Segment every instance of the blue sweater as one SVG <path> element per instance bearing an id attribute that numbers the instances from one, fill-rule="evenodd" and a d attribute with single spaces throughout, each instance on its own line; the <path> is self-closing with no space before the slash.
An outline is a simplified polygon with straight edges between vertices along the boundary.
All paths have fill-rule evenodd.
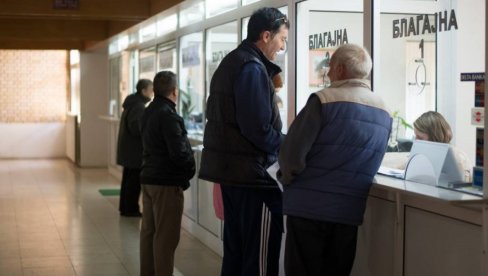
<path id="1" fill-rule="evenodd" d="M 252 144 L 262 151 L 272 155 L 276 155 L 280 147 L 282 134 L 279 130 L 274 129 L 272 122 L 273 115 L 270 106 L 272 106 L 270 95 L 266 92 L 272 89 L 269 75 L 260 64 L 252 62 L 245 64 L 234 85 L 235 94 L 236 116 L 236 120 L 242 135 L 248 139 Z"/>

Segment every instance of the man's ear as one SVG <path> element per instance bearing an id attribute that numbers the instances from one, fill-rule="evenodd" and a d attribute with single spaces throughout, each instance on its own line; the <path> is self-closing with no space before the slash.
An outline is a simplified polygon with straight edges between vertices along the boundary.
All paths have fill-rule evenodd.
<path id="1" fill-rule="evenodd" d="M 263 31 L 261 34 L 261 38 L 263 42 L 267 43 L 270 39 L 271 41 L 271 32 L 267 31 Z"/>

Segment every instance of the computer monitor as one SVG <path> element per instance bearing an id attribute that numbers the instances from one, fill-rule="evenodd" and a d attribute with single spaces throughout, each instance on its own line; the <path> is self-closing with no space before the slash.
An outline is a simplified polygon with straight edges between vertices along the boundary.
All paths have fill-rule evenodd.
<path id="1" fill-rule="evenodd" d="M 458 165 L 453 148 L 448 144 L 419 140 L 415 140 L 412 147 L 410 155 L 411 157 L 417 154 L 421 154 L 427 157 L 430 161 L 434 170 L 435 176 L 438 185 L 447 187 L 451 183 L 456 182 L 460 182 L 464 180 L 464 170 Z"/>

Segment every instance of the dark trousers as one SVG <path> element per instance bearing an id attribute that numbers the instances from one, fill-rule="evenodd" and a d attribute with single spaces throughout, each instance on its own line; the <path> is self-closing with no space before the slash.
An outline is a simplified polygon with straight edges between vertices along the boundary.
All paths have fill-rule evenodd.
<path id="1" fill-rule="evenodd" d="M 336 276 L 349 275 L 351 271 L 355 256 L 357 237 L 357 226 L 321 221 L 312 220 L 291 216 L 287 216 L 287 233 L 285 253 L 285 270 L 286 276 Z"/>
<path id="2" fill-rule="evenodd" d="M 277 276 L 279 272 L 279 257 L 283 230 L 282 197 L 281 193 L 278 189 L 271 190 L 235 187 L 226 185 L 221 185 L 224 208 L 224 252 L 221 276 Z"/>
<path id="3" fill-rule="evenodd" d="M 123 172 L 120 197 L 119 206 L 119 210 L 121 214 L 139 213 L 140 209 L 138 203 L 141 190 L 140 179 L 140 174 L 141 170 L 138 168 L 127 168 L 123 167 Z"/>

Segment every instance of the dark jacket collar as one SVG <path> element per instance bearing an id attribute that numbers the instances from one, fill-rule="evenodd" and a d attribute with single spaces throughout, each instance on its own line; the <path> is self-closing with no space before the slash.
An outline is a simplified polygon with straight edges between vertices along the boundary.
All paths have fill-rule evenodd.
<path id="1" fill-rule="evenodd" d="M 135 94 L 131 94 L 126 97 L 123 103 L 123 107 L 124 109 L 129 108 L 135 104 L 141 103 L 141 102 L 145 104 L 149 101 L 150 101 L 150 99 L 143 96 L 142 94 L 138 93 L 133 93 Z"/>
<path id="2" fill-rule="evenodd" d="M 175 110 L 176 104 L 174 102 L 167 98 L 163 96 L 161 96 L 155 95 L 153 102 L 160 103 L 169 105 L 171 108 Z"/>
<path id="3" fill-rule="evenodd" d="M 151 99 L 146 97 L 141 93 L 136 93 L 137 96 L 145 103 L 149 102 Z"/>
<path id="4" fill-rule="evenodd" d="M 282 71 L 280 67 L 274 63 L 270 61 L 256 45 L 252 42 L 247 39 L 246 39 L 241 43 L 242 44 L 238 47 L 250 53 L 259 59 L 265 66 L 267 70 L 269 76 L 271 77 L 281 72 Z"/>

